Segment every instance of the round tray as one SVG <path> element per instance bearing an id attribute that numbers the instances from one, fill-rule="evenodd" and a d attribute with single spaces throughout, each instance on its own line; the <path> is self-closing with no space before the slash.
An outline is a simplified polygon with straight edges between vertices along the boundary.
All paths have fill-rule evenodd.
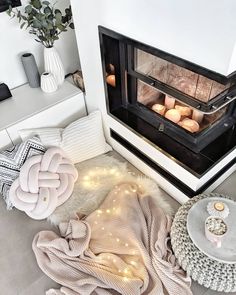
<path id="1" fill-rule="evenodd" d="M 191 208 L 188 213 L 187 220 L 187 227 L 188 233 L 191 239 L 198 249 L 211 258 L 223 263 L 236 264 L 236 224 L 235 220 L 236 212 L 236 202 L 228 199 L 222 198 L 214 197 L 212 198 L 206 198 L 199 201 L 194 204 Z M 228 205 L 230 211 L 229 215 L 225 220 L 228 226 L 228 230 L 222 242 L 221 248 L 216 248 L 205 236 L 205 220 L 209 215 L 207 211 L 207 204 L 211 201 L 222 201 Z"/>

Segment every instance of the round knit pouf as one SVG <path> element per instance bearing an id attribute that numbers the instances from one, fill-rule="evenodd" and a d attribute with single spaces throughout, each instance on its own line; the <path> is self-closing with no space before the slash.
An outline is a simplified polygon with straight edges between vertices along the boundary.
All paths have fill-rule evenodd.
<path id="1" fill-rule="evenodd" d="M 171 231 L 171 242 L 173 250 L 178 261 L 181 266 L 193 280 L 198 282 L 199 284 L 216 291 L 232 292 L 236 292 L 236 264 L 230 264 L 222 263 L 212 259 L 200 251 L 193 243 L 191 239 L 188 234 L 187 227 L 187 218 L 188 212 L 193 205 L 198 201 L 204 198 L 219 197 L 229 198 L 225 196 L 215 193 L 204 194 L 200 195 L 193 198 L 180 207 L 178 211 L 175 216 L 172 226 Z"/>

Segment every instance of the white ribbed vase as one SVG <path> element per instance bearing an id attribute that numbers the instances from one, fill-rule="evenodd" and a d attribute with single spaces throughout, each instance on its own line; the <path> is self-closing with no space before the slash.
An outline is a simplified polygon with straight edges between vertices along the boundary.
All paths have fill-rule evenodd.
<path id="1" fill-rule="evenodd" d="M 53 74 L 55 78 L 57 83 L 59 86 L 63 84 L 65 77 L 65 72 L 64 67 L 62 63 L 61 59 L 57 51 L 54 47 L 48 48 L 45 47 L 44 50 L 44 61 L 45 71 Z"/>
<path id="2" fill-rule="evenodd" d="M 41 89 L 46 93 L 51 93 L 56 91 L 58 87 L 56 80 L 53 74 L 52 73 L 44 72 L 41 76 Z"/>

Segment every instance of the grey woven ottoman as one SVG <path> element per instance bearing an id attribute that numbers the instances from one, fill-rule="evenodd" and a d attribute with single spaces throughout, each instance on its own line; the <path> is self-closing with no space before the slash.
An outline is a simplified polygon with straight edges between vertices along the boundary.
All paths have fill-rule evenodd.
<path id="1" fill-rule="evenodd" d="M 191 239 L 188 234 L 187 227 L 187 217 L 189 209 L 198 201 L 204 198 L 219 197 L 226 197 L 220 194 L 212 193 L 207 194 L 207 193 L 195 197 L 190 200 L 180 207 L 178 211 L 175 216 L 172 226 L 171 231 L 171 242 L 173 250 L 178 261 L 181 266 L 193 280 L 198 282 L 199 284 L 216 291 L 232 292 L 236 292 L 236 264 L 228 264 L 219 262 L 210 258 L 199 250 L 193 243 Z"/>

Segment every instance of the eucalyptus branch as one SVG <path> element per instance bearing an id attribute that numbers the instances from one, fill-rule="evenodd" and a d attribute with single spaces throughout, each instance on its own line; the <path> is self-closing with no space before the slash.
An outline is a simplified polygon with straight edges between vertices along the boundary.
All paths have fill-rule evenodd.
<path id="1" fill-rule="evenodd" d="M 24 13 L 17 9 L 13 10 L 11 5 L 6 13 L 12 18 L 17 18 L 20 24 L 20 29 L 30 29 L 29 32 L 31 34 L 36 35 L 37 39 L 34 39 L 38 42 L 42 44 L 46 47 L 52 47 L 57 39 L 58 40 L 62 32 L 66 32 L 68 27 L 74 30 L 74 24 L 73 24 L 71 7 L 66 8 L 63 14 L 59 9 L 55 9 L 56 3 L 52 4 L 48 1 L 44 0 L 30 0 L 28 5 L 26 5 Z"/>

